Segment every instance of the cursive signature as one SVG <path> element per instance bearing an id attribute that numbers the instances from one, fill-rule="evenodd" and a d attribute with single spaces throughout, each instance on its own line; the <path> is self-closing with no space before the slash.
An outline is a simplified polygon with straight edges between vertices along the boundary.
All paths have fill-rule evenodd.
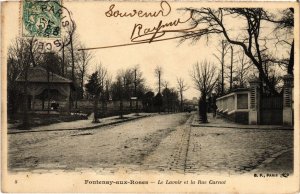
<path id="1" fill-rule="evenodd" d="M 150 28 L 146 28 L 141 24 L 135 24 L 131 35 L 131 42 L 148 42 L 150 43 L 158 39 L 163 36 L 167 33 L 172 32 L 186 32 L 191 30 L 197 27 L 197 23 L 193 26 L 188 28 L 170 29 L 172 27 L 176 27 L 186 23 L 193 19 L 193 13 L 190 13 L 190 14 L 189 18 L 183 21 L 181 20 L 183 19 L 179 18 L 170 22 L 166 22 L 164 23 L 161 19 L 156 26 Z"/>
<path id="2" fill-rule="evenodd" d="M 118 10 L 114 10 L 115 6 L 115 4 L 110 5 L 109 10 L 106 12 L 105 13 L 106 17 L 136 17 L 134 16 L 141 17 L 157 17 L 161 15 L 161 16 L 165 17 L 169 15 L 171 11 L 171 7 L 168 2 L 164 1 L 161 1 L 160 6 L 160 10 L 152 12 L 146 12 L 142 10 L 132 10 L 132 12 L 122 12 Z"/>

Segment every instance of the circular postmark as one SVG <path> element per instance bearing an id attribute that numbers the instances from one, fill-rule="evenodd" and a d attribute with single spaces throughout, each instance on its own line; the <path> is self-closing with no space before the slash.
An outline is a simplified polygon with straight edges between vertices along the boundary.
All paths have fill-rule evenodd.
<path id="1" fill-rule="evenodd" d="M 22 36 L 26 38 L 34 38 L 35 45 L 39 52 L 51 52 L 56 50 L 60 50 L 64 46 L 69 45 L 71 31 L 75 29 L 75 24 L 71 16 L 71 12 L 67 8 L 63 6 L 61 0 L 35 1 L 37 0 L 24 0 L 22 8 Z"/>

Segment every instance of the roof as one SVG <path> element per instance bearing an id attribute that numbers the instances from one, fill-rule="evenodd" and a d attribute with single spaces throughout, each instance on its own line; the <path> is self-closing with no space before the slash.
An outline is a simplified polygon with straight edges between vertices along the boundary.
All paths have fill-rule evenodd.
<path id="1" fill-rule="evenodd" d="M 45 68 L 41 67 L 30 67 L 28 71 L 28 82 L 35 82 L 42 83 L 46 83 L 48 82 L 47 75 L 47 71 Z M 49 81 L 52 83 L 72 83 L 72 81 L 71 80 L 54 73 L 50 72 L 50 77 Z M 20 82 L 24 82 L 25 80 L 24 75 L 23 73 L 19 73 L 21 74 L 17 77 L 16 81 Z"/>
<path id="2" fill-rule="evenodd" d="M 250 89 L 248 88 L 238 88 L 234 89 L 230 92 L 239 92 L 246 91 L 250 91 Z"/>

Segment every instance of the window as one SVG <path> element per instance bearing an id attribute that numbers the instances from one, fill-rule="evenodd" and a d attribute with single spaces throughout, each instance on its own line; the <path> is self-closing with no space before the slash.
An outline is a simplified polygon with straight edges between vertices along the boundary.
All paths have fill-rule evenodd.
<path id="1" fill-rule="evenodd" d="M 237 94 L 237 109 L 248 109 L 248 94 Z"/>

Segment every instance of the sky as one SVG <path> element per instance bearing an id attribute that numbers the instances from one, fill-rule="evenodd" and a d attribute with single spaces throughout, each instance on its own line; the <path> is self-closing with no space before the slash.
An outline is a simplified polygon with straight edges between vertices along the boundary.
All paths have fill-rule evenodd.
<path id="1" fill-rule="evenodd" d="M 143 73 L 146 83 L 153 91 L 157 92 L 157 79 L 154 75 L 154 70 L 158 65 L 162 67 L 163 71 L 162 80 L 169 82 L 168 87 L 177 87 L 176 78 L 181 77 L 185 80 L 189 88 L 184 94 L 184 98 L 191 99 L 194 97 L 199 97 L 200 93 L 195 89 L 190 74 L 193 64 L 206 60 L 216 63 L 217 67 L 220 67 L 217 60 L 213 57 L 213 53 L 217 54 L 218 41 L 219 39 L 215 37 L 208 40 L 203 39 L 194 44 L 189 41 L 179 44 L 179 39 L 123 47 L 92 50 L 93 56 L 87 72 L 92 73 L 95 69 L 96 65 L 102 63 L 114 78 L 119 69 L 124 69 L 138 65 Z M 75 1 L 71 2 L 67 1 L 63 4 L 72 14 L 72 18 L 76 23 L 77 29 L 77 33 L 81 42 L 88 48 L 99 47 L 130 43 L 130 37 L 135 24 L 141 24 L 145 27 L 152 27 L 157 26 L 160 20 L 164 22 L 171 22 L 179 18 L 183 20 L 188 17 L 175 9 L 194 5 L 193 3 L 185 4 L 173 2 L 169 2 L 172 9 L 170 13 L 167 17 L 148 18 L 131 17 L 106 17 L 105 12 L 107 12 L 112 4 L 116 4 L 114 10 L 118 10 L 121 12 L 131 12 L 133 9 L 145 11 L 149 11 L 160 10 L 160 2 L 144 3 L 108 2 L 92 1 L 81 2 Z M 20 6 L 18 2 L 6 4 L 8 9 L 4 9 L 4 14 L 10 15 L 5 20 L 5 28 L 4 35 L 7 44 L 20 34 L 20 28 L 21 24 L 19 15 L 20 11 Z M 238 27 L 241 23 L 230 23 L 234 27 Z M 218 68 L 214 71 L 218 74 Z"/>

